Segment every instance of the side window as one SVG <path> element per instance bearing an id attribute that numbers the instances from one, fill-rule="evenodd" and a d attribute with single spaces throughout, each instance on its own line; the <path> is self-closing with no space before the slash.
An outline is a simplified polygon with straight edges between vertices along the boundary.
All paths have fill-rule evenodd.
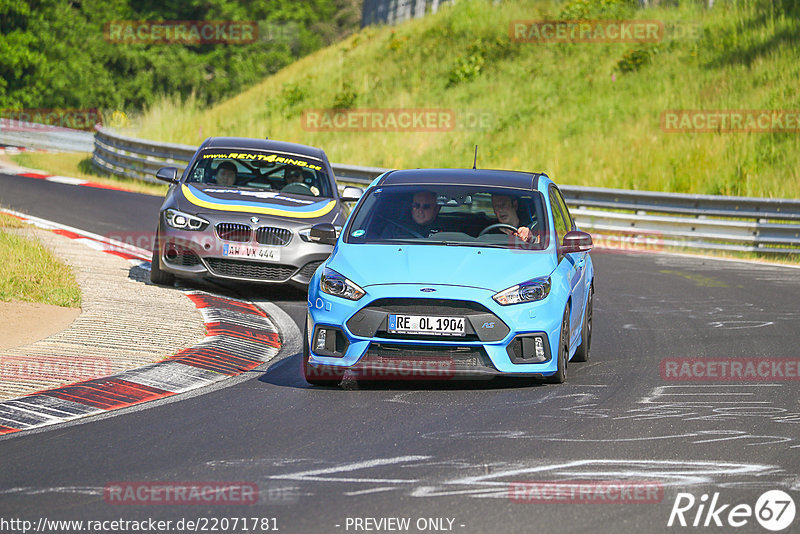
<path id="1" fill-rule="evenodd" d="M 562 210 L 558 201 L 557 196 L 553 189 L 550 189 L 549 196 L 554 223 L 554 227 L 556 234 L 557 244 L 558 248 L 562 245 L 564 236 L 567 233 L 568 229 L 567 223 L 562 212 Z"/>
<path id="2" fill-rule="evenodd" d="M 555 191 L 555 195 L 558 201 L 558 204 L 565 218 L 567 229 L 571 231 L 575 229 L 575 225 L 574 220 L 571 216 L 561 193 L 559 189 L 555 187 L 551 188 L 551 192 Z"/>

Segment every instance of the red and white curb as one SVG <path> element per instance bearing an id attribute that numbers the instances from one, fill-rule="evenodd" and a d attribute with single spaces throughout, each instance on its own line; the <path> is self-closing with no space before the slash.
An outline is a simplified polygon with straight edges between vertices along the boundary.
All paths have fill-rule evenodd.
<path id="1" fill-rule="evenodd" d="M 4 145 L 0 144 L 0 154 L 16 155 L 22 152 L 28 152 L 51 153 L 58 153 L 61 151 L 53 150 L 36 148 L 19 146 L 14 146 Z"/>
<path id="2" fill-rule="evenodd" d="M 182 393 L 242 374 L 272 359 L 281 349 L 280 336 L 273 322 L 264 311 L 249 302 L 192 290 L 186 295 L 202 313 L 207 336 L 199 343 L 159 362 L 104 378 L 87 380 L 39 392 L 0 403 L 0 435 L 18 432 L 64 422 Z M 148 251 L 80 230 L 7 210 L 0 210 L 35 225 L 83 242 L 92 248 L 121 256 L 137 263 L 151 259 Z"/>
<path id="3" fill-rule="evenodd" d="M 17 167 L 10 167 L 0 166 L 0 172 L 6 172 L 13 175 L 23 177 L 43 180 L 70 185 L 83 186 L 105 189 L 123 191 L 129 191 L 123 188 L 82 179 L 67 176 L 51 175 L 37 171 L 23 170 Z M 10 154 L 14 154 L 6 149 L 5 153 Z"/>

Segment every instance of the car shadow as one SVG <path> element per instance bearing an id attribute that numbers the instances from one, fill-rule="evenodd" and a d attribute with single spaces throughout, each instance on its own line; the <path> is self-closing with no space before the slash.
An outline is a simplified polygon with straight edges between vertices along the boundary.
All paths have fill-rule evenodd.
<path id="1" fill-rule="evenodd" d="M 414 380 L 397 379 L 393 380 L 359 380 L 347 374 L 337 386 L 313 386 L 307 383 L 301 374 L 301 353 L 296 353 L 280 359 L 269 366 L 258 379 L 261 382 L 280 387 L 296 389 L 352 391 L 356 390 L 371 391 L 448 391 L 457 390 L 462 391 L 518 389 L 522 387 L 537 387 L 547 385 L 543 381 L 531 378 L 513 377 L 492 377 L 473 379 L 436 379 Z"/>

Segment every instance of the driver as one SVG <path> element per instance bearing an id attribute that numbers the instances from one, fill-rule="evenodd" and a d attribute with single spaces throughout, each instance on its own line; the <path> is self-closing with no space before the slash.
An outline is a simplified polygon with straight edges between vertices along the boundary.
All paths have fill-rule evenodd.
<path id="1" fill-rule="evenodd" d="M 439 213 L 440 207 L 436 201 L 436 196 L 433 192 L 427 191 L 420 191 L 413 195 L 411 206 L 411 221 L 402 225 L 403 226 L 393 224 L 387 225 L 382 237 L 390 239 L 393 238 L 416 237 L 416 234 L 425 238 L 439 231 L 437 218 Z"/>
<path id="2" fill-rule="evenodd" d="M 500 228 L 501 231 L 509 235 L 513 235 L 526 242 L 537 242 L 539 237 L 530 230 L 534 226 L 533 222 L 525 226 L 520 220 L 518 212 L 519 203 L 517 199 L 504 195 L 492 195 L 492 206 L 499 223 L 510 225 L 518 229 L 514 232 L 508 228 Z"/>
<path id="3" fill-rule="evenodd" d="M 294 183 L 298 183 L 303 181 L 302 171 L 296 167 L 291 167 L 286 170 L 284 175 L 287 184 Z"/>
<path id="4" fill-rule="evenodd" d="M 292 166 L 285 169 L 284 176 L 286 183 L 285 187 L 295 183 L 299 183 L 306 186 L 314 196 L 319 196 L 320 190 L 314 185 L 310 185 L 305 183 L 302 169 L 298 167 Z M 293 192 L 298 193 L 297 189 L 292 191 Z"/>
<path id="5" fill-rule="evenodd" d="M 237 177 L 237 172 L 235 164 L 229 161 L 223 161 L 218 167 L 216 173 L 216 181 L 218 185 L 229 186 L 235 185 Z"/>

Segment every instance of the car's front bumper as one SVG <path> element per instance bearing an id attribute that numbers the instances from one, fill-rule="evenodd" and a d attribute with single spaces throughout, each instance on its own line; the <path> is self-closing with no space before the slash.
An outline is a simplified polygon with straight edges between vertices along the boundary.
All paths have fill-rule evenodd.
<path id="1" fill-rule="evenodd" d="M 288 283 L 302 287 L 306 287 L 318 266 L 329 256 L 332 250 L 331 246 L 317 243 L 305 242 L 294 230 L 291 241 L 286 246 L 274 247 L 280 251 L 279 261 L 272 261 L 226 257 L 223 252 L 225 244 L 257 246 L 264 246 L 257 243 L 228 242 L 220 239 L 211 225 L 203 231 L 187 231 L 171 228 L 163 222 L 159 226 L 157 242 L 161 269 L 183 278 L 209 278 L 268 284 L 277 284 Z"/>
<path id="2" fill-rule="evenodd" d="M 370 370 L 374 379 L 383 376 L 389 379 L 395 371 L 400 378 L 420 376 L 448 378 L 490 376 L 508 374 L 544 377 L 557 371 L 556 357 L 564 305 L 549 297 L 539 302 L 502 306 L 492 299 L 493 292 L 483 289 L 442 285 L 392 284 L 365 287 L 367 294 L 358 301 L 352 301 L 322 293 L 318 286 L 318 278 L 314 278 L 309 289 L 307 324 L 310 364 L 343 367 L 358 371 Z M 461 316 L 466 318 L 466 335 L 462 337 L 398 335 L 389 333 L 386 328 L 386 317 L 392 313 L 427 315 Z M 544 357 L 531 356 L 532 340 L 538 336 L 544 343 Z M 326 329 L 326 344 L 319 344 L 319 329 Z"/>

